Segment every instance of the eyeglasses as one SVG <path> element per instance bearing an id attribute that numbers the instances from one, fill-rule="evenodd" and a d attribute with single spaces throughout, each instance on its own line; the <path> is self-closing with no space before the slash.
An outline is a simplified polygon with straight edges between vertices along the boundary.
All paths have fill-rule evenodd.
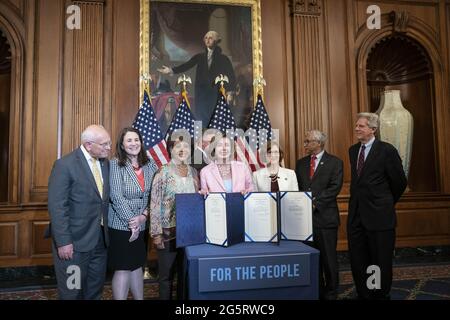
<path id="1" fill-rule="evenodd" d="M 111 141 L 100 144 L 93 141 L 88 141 L 91 143 L 96 144 L 102 147 L 103 148 L 111 148 L 112 144 Z"/>
<path id="2" fill-rule="evenodd" d="M 304 140 L 304 145 L 306 145 L 313 142 L 319 142 L 316 140 Z"/>

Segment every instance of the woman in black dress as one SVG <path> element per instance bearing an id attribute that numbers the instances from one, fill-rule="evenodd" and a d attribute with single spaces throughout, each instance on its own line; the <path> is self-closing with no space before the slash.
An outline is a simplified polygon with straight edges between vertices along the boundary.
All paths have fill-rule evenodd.
<path id="1" fill-rule="evenodd" d="M 113 298 L 117 300 L 127 299 L 130 288 L 134 299 L 143 300 L 143 268 L 146 262 L 147 254 L 147 247 L 146 242 L 148 231 L 149 199 L 153 177 L 157 167 L 153 160 L 148 158 L 144 150 L 142 137 L 138 130 L 133 128 L 125 128 L 120 133 L 116 148 L 116 157 L 110 161 L 110 202 L 108 222 L 110 241 L 108 252 L 108 265 L 114 272 L 112 283 Z"/>

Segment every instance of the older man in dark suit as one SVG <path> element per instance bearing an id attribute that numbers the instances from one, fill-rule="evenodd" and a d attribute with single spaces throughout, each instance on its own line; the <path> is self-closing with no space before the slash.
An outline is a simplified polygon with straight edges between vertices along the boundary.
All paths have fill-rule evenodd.
<path id="1" fill-rule="evenodd" d="M 81 146 L 55 162 L 49 179 L 48 206 L 51 223 L 50 230 L 53 241 L 53 258 L 58 287 L 59 299 L 100 299 L 102 294 L 106 271 L 107 252 L 106 248 L 108 243 L 107 224 L 109 197 L 109 163 L 107 159 L 111 148 L 111 142 L 109 134 L 101 125 L 91 125 L 85 129 L 81 135 Z"/>
<path id="2" fill-rule="evenodd" d="M 306 133 L 306 137 L 304 145 L 307 156 L 297 161 L 296 169 L 296 173 L 299 185 L 299 190 L 312 192 L 313 200 L 313 244 L 320 252 L 320 270 L 319 277 L 320 299 L 335 300 L 337 297 L 337 293 L 339 281 L 338 272 L 337 254 L 336 250 L 337 244 L 337 231 L 340 221 L 339 216 L 339 212 L 336 199 L 341 189 L 343 181 L 343 162 L 338 158 L 328 153 L 323 149 L 326 141 L 326 135 L 318 130 L 312 130 Z"/>
<path id="3" fill-rule="evenodd" d="M 353 277 L 359 299 L 390 299 L 389 295 L 392 281 L 392 258 L 395 245 L 395 234 L 396 220 L 395 205 L 406 188 L 407 182 L 400 157 L 395 147 L 388 143 L 375 139 L 375 133 L 378 128 L 378 115 L 373 113 L 359 113 L 357 117 L 355 133 L 359 142 L 349 148 L 349 153 L 351 168 L 351 180 L 347 232 L 351 265 Z M 368 278 L 378 267 L 380 272 L 372 274 L 376 277 L 380 277 L 379 281 L 374 280 L 369 287 Z M 373 265 L 375 269 L 367 269 Z M 375 285 L 379 282 L 380 286 Z"/>

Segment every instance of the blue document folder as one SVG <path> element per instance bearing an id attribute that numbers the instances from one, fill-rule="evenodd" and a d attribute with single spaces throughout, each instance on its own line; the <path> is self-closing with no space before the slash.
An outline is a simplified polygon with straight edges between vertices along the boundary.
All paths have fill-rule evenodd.
<path id="1" fill-rule="evenodd" d="M 192 245 L 207 243 L 211 243 L 207 237 L 205 210 L 205 200 L 209 195 L 204 196 L 197 193 L 195 194 L 176 194 L 176 239 L 177 247 L 184 247 Z M 226 208 L 226 237 L 222 243 L 214 243 L 223 246 L 230 246 L 244 241 L 244 197 L 239 193 L 221 193 L 225 202 Z"/>
<path id="2" fill-rule="evenodd" d="M 176 194 L 175 198 L 176 212 L 176 237 L 177 247 L 183 247 L 192 245 L 205 243 L 206 239 L 205 218 L 204 208 L 205 206 L 203 195 L 197 193 L 193 194 Z"/>

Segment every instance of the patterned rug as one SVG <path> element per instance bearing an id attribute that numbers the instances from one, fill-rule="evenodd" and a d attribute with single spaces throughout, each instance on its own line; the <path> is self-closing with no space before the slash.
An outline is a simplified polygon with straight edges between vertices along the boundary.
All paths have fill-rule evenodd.
<path id="1" fill-rule="evenodd" d="M 394 279 L 391 292 L 391 298 L 394 300 L 450 300 L 450 264 L 442 264 L 444 265 L 422 266 L 394 267 Z M 57 300 L 57 293 L 55 287 L 32 287 L 29 288 L 1 290 L 0 295 L 0 300 Z M 350 271 L 340 271 L 340 292 L 338 298 L 343 299 L 349 298 L 356 295 Z M 144 291 L 144 299 L 149 300 L 153 300 L 158 299 L 158 286 L 157 282 L 149 280 L 145 282 Z M 112 300 L 112 293 L 110 284 L 106 284 L 102 299 L 108 300 Z M 132 298 L 130 294 L 129 299 Z"/>
<path id="2" fill-rule="evenodd" d="M 390 294 L 392 300 L 450 300 L 450 265 L 437 265 L 433 266 L 396 267 L 393 271 L 393 282 Z M 340 271 L 340 292 L 337 299 L 343 299 L 357 296 L 353 283 L 352 276 L 350 271 Z"/>

